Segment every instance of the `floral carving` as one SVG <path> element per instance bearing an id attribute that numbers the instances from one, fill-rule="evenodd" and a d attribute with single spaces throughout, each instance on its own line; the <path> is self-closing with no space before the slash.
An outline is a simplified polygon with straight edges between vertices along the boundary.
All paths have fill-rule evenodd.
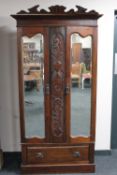
<path id="1" fill-rule="evenodd" d="M 51 63 L 51 92 L 52 100 L 51 104 L 52 114 L 52 130 L 53 136 L 57 137 L 61 137 L 63 135 L 64 131 L 64 73 L 65 75 L 64 68 L 65 65 L 64 60 L 65 55 L 64 48 L 64 37 L 61 32 L 61 28 L 57 28 L 53 29 L 49 29 L 53 31 L 49 32 L 51 33 L 51 42 L 50 40 L 51 45 L 50 49 L 51 57 L 50 55 Z"/>

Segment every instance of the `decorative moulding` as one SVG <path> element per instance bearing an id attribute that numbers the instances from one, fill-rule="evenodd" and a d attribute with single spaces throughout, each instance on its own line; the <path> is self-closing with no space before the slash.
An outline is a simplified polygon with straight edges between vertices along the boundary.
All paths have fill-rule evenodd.
<path id="1" fill-rule="evenodd" d="M 43 16 L 45 15 L 47 17 L 51 17 L 51 16 L 55 17 L 55 18 L 59 16 L 60 17 L 66 17 L 64 18 L 68 17 L 66 16 L 71 17 L 69 16 L 83 19 L 97 19 L 102 16 L 102 15 L 95 11 L 96 10 L 87 11 L 87 9 L 83 7 L 76 5 L 76 10 L 77 8 L 76 12 L 74 9 L 71 9 L 67 11 L 65 6 L 63 6 L 57 5 L 48 7 L 48 10 L 42 9 L 39 10 L 39 5 L 35 5 L 37 6 L 34 6 L 28 9 L 28 11 L 24 11 L 24 10 L 19 11 L 16 15 L 10 15 L 14 17 L 23 16 L 27 16 L 34 15 L 39 16 L 43 15 Z"/>

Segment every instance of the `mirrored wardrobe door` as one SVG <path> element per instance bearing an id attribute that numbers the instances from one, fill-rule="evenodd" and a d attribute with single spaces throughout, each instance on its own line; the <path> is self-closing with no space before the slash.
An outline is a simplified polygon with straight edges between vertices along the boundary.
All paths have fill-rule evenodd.
<path id="1" fill-rule="evenodd" d="M 69 108 L 69 114 L 70 112 L 69 119 L 70 117 L 69 129 L 70 141 L 74 143 L 78 141 L 90 141 L 91 137 L 93 137 L 94 133 L 93 129 L 95 125 L 95 112 L 94 114 L 95 108 L 95 102 L 93 105 L 93 102 L 96 98 L 95 93 L 95 89 L 96 69 L 92 71 L 93 67 L 96 58 L 93 51 L 94 47 L 93 29 L 89 27 L 71 27 L 73 28 L 68 27 L 67 30 L 67 41 L 69 50 L 67 56 L 70 66 L 67 66 L 67 73 L 69 70 L 69 74 L 70 80 L 68 83 L 71 87 L 69 101 L 70 101 Z"/>
<path id="2" fill-rule="evenodd" d="M 31 138 L 35 137 L 44 138 L 45 136 L 45 126 L 44 101 L 44 38 L 43 34 L 39 33 L 36 34 L 30 37 L 26 36 L 23 36 L 21 42 L 22 53 L 23 73 L 23 79 L 24 89 L 23 87 L 24 95 L 24 113 L 25 137 L 27 138 Z"/>
<path id="3" fill-rule="evenodd" d="M 92 37 L 90 36 L 83 37 L 78 33 L 73 33 L 71 36 L 71 50 L 71 61 L 70 59 L 71 65 L 71 135 L 74 137 L 78 136 L 81 137 L 89 137 L 90 135 L 91 112 L 91 89 L 92 69 Z"/>

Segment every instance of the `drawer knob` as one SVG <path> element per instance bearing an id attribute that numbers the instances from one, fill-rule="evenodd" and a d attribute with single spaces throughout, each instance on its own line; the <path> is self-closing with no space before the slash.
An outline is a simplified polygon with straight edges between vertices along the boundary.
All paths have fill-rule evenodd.
<path id="1" fill-rule="evenodd" d="M 76 158 L 80 157 L 80 152 L 77 151 L 73 153 L 73 157 L 77 157 Z"/>
<path id="2" fill-rule="evenodd" d="M 38 158 L 44 158 L 44 157 L 43 153 L 39 152 L 38 152 L 36 156 Z"/>

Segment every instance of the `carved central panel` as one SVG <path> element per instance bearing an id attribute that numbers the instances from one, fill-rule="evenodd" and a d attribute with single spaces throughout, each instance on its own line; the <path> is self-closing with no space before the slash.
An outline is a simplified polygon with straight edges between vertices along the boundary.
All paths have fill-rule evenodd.
<path id="1" fill-rule="evenodd" d="M 64 93 L 64 89 L 65 71 L 65 41 L 64 36 L 65 38 L 64 32 L 65 34 L 65 29 L 62 27 L 58 27 L 54 28 L 51 28 L 50 31 L 50 49 L 51 75 L 51 123 L 52 135 L 55 137 L 63 138 L 64 132 Z"/>

